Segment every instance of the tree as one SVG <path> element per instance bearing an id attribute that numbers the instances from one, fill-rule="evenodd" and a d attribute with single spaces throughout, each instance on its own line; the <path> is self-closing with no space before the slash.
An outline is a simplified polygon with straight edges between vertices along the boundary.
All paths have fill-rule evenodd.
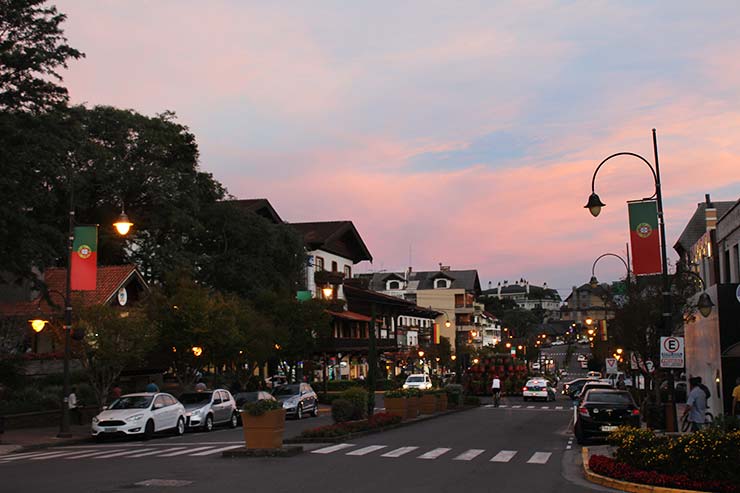
<path id="1" fill-rule="evenodd" d="M 75 312 L 78 316 L 78 327 L 84 330 L 86 337 L 76 346 L 79 356 L 95 394 L 99 407 L 105 405 L 110 388 L 119 377 L 123 369 L 141 362 L 154 343 L 157 336 L 155 328 L 150 324 L 143 311 L 135 308 L 124 311 L 107 305 L 97 305 L 86 307 L 76 307 Z"/>
<path id="2" fill-rule="evenodd" d="M 65 104 L 68 99 L 67 89 L 55 83 L 62 80 L 59 72 L 59 68 L 67 68 L 68 60 L 84 57 L 83 53 L 69 46 L 61 28 L 66 16 L 58 12 L 54 6 L 44 7 L 45 0 L 0 0 L 0 111 L 21 111 L 40 112 Z"/>

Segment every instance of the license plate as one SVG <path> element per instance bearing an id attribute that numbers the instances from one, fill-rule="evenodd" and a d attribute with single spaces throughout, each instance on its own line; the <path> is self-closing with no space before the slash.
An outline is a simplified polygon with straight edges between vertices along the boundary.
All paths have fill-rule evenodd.
<path id="1" fill-rule="evenodd" d="M 107 433 L 112 433 L 117 431 L 117 429 L 116 428 L 108 427 L 106 428 L 104 428 L 103 431 Z"/>
<path id="2" fill-rule="evenodd" d="M 607 432 L 611 432 L 616 430 L 619 427 L 615 426 L 601 426 L 601 431 Z"/>

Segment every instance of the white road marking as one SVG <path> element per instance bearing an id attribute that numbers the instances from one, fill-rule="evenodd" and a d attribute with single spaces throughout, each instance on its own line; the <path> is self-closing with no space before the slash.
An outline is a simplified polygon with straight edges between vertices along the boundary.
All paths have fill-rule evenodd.
<path id="1" fill-rule="evenodd" d="M 194 448 L 163 454 L 158 455 L 158 457 L 171 457 L 188 454 L 192 452 L 194 452 L 214 448 L 211 446 L 207 446 L 203 447 L 200 447 Z"/>
<path id="2" fill-rule="evenodd" d="M 142 453 L 130 456 L 132 458 L 137 458 L 141 457 L 150 456 L 164 452 L 170 452 L 178 450 L 181 450 L 185 447 L 172 447 L 174 448 L 170 448 L 155 450 L 156 451 Z"/>
<path id="3" fill-rule="evenodd" d="M 157 449 L 134 449 L 132 450 L 128 450 L 110 453 L 106 453 L 103 455 L 97 455 L 93 458 L 100 459 L 117 457 L 142 452 L 142 453 L 148 451 L 155 450 Z"/>
<path id="4" fill-rule="evenodd" d="M 408 447 L 401 447 L 381 455 L 381 457 L 386 457 L 395 458 L 399 457 L 419 448 L 415 446 L 410 446 Z"/>
<path id="5" fill-rule="evenodd" d="M 505 463 L 510 461 L 517 453 L 517 451 L 502 450 L 489 461 L 492 462 L 503 462 Z"/>
<path id="6" fill-rule="evenodd" d="M 572 447 L 573 446 L 569 444 L 566 446 L 566 450 L 570 450 Z"/>
<path id="7" fill-rule="evenodd" d="M 488 405 L 483 406 L 486 408 L 491 408 L 496 407 L 492 404 L 488 404 Z"/>
<path id="8" fill-rule="evenodd" d="M 448 452 L 452 449 L 450 448 L 437 448 L 419 456 L 418 459 L 435 459 Z"/>
<path id="9" fill-rule="evenodd" d="M 504 408 L 509 407 L 505 404 L 502 404 L 498 407 Z"/>
<path id="10" fill-rule="evenodd" d="M 486 451 L 483 449 L 471 449 L 454 458 L 453 460 L 469 461 L 475 458 L 481 454 Z"/>
<path id="11" fill-rule="evenodd" d="M 327 447 L 312 451 L 312 453 L 319 454 L 329 454 L 339 450 L 345 449 L 354 446 L 354 444 L 344 443 L 339 444 Z"/>
<path id="12" fill-rule="evenodd" d="M 63 458 L 68 459 L 74 459 L 91 457 L 104 454 L 108 454 L 114 452 L 118 452 L 122 449 L 108 449 L 106 450 L 89 451 L 82 453 L 78 451 L 73 455 L 68 456 Z M 134 449 L 130 452 L 135 452 L 139 450 Z"/>
<path id="13" fill-rule="evenodd" d="M 548 452 L 535 452 L 532 456 L 526 463 L 539 464 L 546 464 L 552 454 Z"/>
<path id="14" fill-rule="evenodd" d="M 346 455 L 357 456 L 362 456 L 382 449 L 388 447 L 385 445 L 372 445 L 366 447 L 355 450 L 347 453 Z"/>
<path id="15" fill-rule="evenodd" d="M 549 409 L 549 406 L 542 406 L 541 409 Z"/>
<path id="16" fill-rule="evenodd" d="M 202 452 L 195 453 L 190 455 L 190 456 L 195 457 L 199 457 L 206 456 L 218 453 L 224 451 L 233 449 L 241 447 L 243 447 L 243 445 L 230 445 L 232 446 L 223 447 L 210 450 Z"/>
<path id="17" fill-rule="evenodd" d="M 555 406 L 555 409 L 558 410 L 562 410 L 563 408 L 563 406 Z"/>
<path id="18" fill-rule="evenodd" d="M 10 461 L 28 458 L 35 456 L 46 455 L 51 453 L 55 453 L 48 450 L 40 451 L 22 453 L 18 454 L 11 454 L 0 456 L 0 460 L 5 461 Z"/>
<path id="19" fill-rule="evenodd" d="M 70 455 L 76 453 L 73 451 L 65 451 L 63 452 L 49 453 L 45 455 L 41 456 L 32 457 L 28 460 L 45 460 L 53 458 L 60 457 L 66 455 Z"/>
<path id="20" fill-rule="evenodd" d="M 527 409 L 533 409 L 536 407 L 532 405 L 529 406 L 527 406 Z"/>
<path id="21" fill-rule="evenodd" d="M 520 405 L 516 405 L 512 406 L 513 409 L 517 409 L 523 407 Z"/>

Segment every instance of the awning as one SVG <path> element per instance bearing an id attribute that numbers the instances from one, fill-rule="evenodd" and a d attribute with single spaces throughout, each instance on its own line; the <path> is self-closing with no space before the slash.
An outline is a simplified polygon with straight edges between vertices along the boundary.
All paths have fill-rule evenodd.
<path id="1" fill-rule="evenodd" d="M 352 321 L 366 322 L 370 322 L 372 320 L 371 317 L 359 313 L 348 311 L 336 312 L 327 310 L 327 313 L 336 318 Z"/>

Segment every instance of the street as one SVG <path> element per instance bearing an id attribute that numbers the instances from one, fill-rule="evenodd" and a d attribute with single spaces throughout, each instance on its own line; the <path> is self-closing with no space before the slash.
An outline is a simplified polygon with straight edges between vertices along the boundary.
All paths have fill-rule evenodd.
<path id="1" fill-rule="evenodd" d="M 223 459 L 220 451 L 241 446 L 241 429 L 216 431 L 212 433 L 189 433 L 183 437 L 164 437 L 145 442 L 119 442 L 54 448 L 0 458 L 0 473 L 5 478 L 3 492 L 107 492 L 126 491 L 149 480 L 177 480 L 181 491 L 201 492 L 240 487 L 261 491 L 368 491 L 389 490 L 446 492 L 459 490 L 512 492 L 527 491 L 557 492 L 592 491 L 595 487 L 572 483 L 566 476 L 578 476 L 578 471 L 567 471 L 580 449 L 572 445 L 570 430 L 570 402 L 560 397 L 554 402 L 523 403 L 520 397 L 504 398 L 500 408 L 489 405 L 379 434 L 369 435 L 346 443 L 310 445 L 303 454 L 293 458 Z M 312 427 L 329 422 L 329 416 L 289 422 L 288 427 Z M 173 486 L 149 486 L 147 491 L 170 491 Z M 330 480 L 320 472 L 331 472 Z"/>

